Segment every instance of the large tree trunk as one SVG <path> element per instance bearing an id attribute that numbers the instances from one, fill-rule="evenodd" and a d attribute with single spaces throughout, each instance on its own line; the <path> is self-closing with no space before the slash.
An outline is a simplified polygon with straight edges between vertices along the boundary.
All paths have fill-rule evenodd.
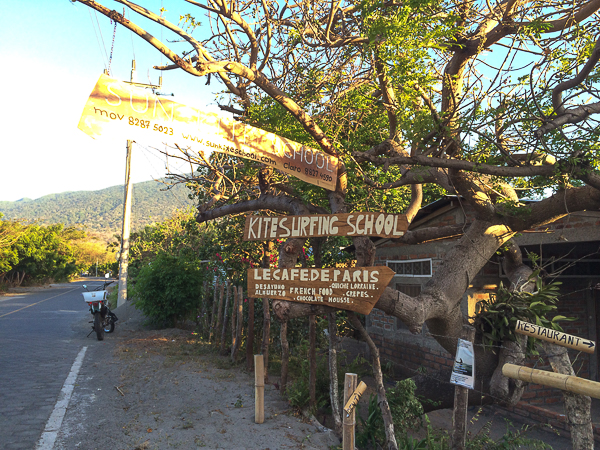
<path id="1" fill-rule="evenodd" d="M 587 450 L 594 449 L 594 439 L 591 414 L 591 398 L 588 396 L 576 394 L 563 390 L 563 394 L 565 411 L 570 428 L 573 450 Z M 554 371 L 561 374 L 574 376 L 575 374 L 566 348 L 547 342 L 543 342 L 543 346 L 547 356 Z"/>
<path id="2" fill-rule="evenodd" d="M 591 414 L 591 401 L 590 397 L 573 393 L 563 390 L 564 405 L 568 422 L 571 426 L 571 437 L 574 450 L 588 450 L 594 448 L 594 441 Z M 511 289 L 519 289 L 531 292 L 535 289 L 535 280 L 530 280 L 532 270 L 523 263 L 521 249 L 511 240 L 504 252 L 503 266 L 511 282 Z M 547 356 L 554 371 L 566 375 L 575 375 L 566 348 L 554 344 L 541 341 Z M 521 339 L 521 346 L 518 350 L 525 354 L 522 350 L 526 344 L 526 339 Z M 499 364 L 497 370 L 501 370 L 503 365 Z M 522 354 L 517 353 L 517 361 Z M 522 391 L 522 387 L 517 390 Z M 497 383 L 500 385 L 505 383 Z"/>

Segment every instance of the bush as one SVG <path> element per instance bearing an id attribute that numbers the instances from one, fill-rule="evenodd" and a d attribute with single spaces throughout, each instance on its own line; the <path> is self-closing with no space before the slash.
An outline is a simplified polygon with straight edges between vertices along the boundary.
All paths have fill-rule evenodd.
<path id="1" fill-rule="evenodd" d="M 173 326 L 193 313 L 198 310 L 202 297 L 203 281 L 212 278 L 212 273 L 201 267 L 200 262 L 195 258 L 184 255 L 172 255 L 165 253 L 159 253 L 155 260 L 140 269 L 132 292 L 136 308 L 140 309 L 152 323 L 161 326 Z"/>

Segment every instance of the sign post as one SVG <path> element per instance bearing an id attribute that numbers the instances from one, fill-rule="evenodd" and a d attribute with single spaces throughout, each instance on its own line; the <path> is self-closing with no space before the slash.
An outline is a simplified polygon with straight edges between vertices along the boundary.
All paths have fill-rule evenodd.
<path id="1" fill-rule="evenodd" d="M 248 296 L 255 298 L 271 298 L 303 303 L 329 306 L 338 309 L 349 310 L 368 315 L 395 274 L 395 272 L 386 266 L 376 266 L 374 267 L 346 268 L 292 268 L 262 269 L 254 268 L 248 270 Z"/>
<path id="2" fill-rule="evenodd" d="M 451 382 L 456 384 L 455 391 L 453 415 L 452 450 L 461 450 L 465 448 L 467 426 L 468 389 L 469 384 L 473 388 L 474 376 L 474 360 L 472 342 L 475 336 L 475 328 L 464 324 L 462 334 L 463 339 L 459 339 L 455 362 Z M 469 376 L 469 371 L 467 366 L 471 365 L 470 372 L 470 382 L 468 385 L 463 379 L 457 380 L 454 373 L 458 370 L 461 373 L 466 372 L 465 376 Z M 468 358 L 468 351 L 463 351 L 470 347 L 463 342 L 470 344 L 471 357 L 469 362 L 461 358 Z"/>
<path id="3" fill-rule="evenodd" d="M 535 369 L 531 368 L 507 363 L 502 367 L 502 374 L 509 378 L 525 381 L 531 383 L 553 387 L 580 395 L 586 395 L 595 398 L 600 399 L 600 383 L 569 375 Z M 554 330 L 518 320 L 515 327 L 515 332 L 553 343 L 557 345 L 589 353 L 594 353 L 595 349 L 595 342 Z"/>
<path id="4" fill-rule="evenodd" d="M 260 424 L 264 423 L 264 366 L 263 355 L 254 355 L 255 384 L 255 423 Z"/>
<path id="5" fill-rule="evenodd" d="M 594 353 L 596 346 L 594 341 L 567 334 L 559 331 L 543 327 L 530 323 L 517 320 L 515 328 L 515 332 L 556 344 L 560 346 L 566 347 L 588 353 Z"/>

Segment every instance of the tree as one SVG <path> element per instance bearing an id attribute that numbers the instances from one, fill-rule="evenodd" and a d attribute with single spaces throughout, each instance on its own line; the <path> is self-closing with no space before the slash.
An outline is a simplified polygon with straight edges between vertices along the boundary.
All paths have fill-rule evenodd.
<path id="1" fill-rule="evenodd" d="M 410 198 L 404 209 L 410 222 L 422 204 L 424 191 L 432 187 L 456 194 L 474 209 L 475 217 L 468 226 L 435 228 L 406 233 L 399 241 L 413 243 L 453 235 L 462 235 L 419 297 L 411 297 L 388 288 L 375 307 L 397 317 L 416 333 L 426 323 L 443 347 L 453 354 L 465 319 L 458 306 L 467 286 L 488 259 L 518 232 L 543 225 L 569 213 L 600 208 L 600 174 L 598 170 L 598 128 L 595 116 L 600 110 L 598 86 L 600 47 L 598 14 L 600 0 L 578 2 L 522 0 L 481 1 L 433 0 L 338 2 L 304 2 L 187 0 L 206 14 L 212 35 L 200 41 L 191 34 L 199 21 L 182 13 L 179 25 L 126 0 L 117 1 L 175 34 L 192 48 L 177 53 L 135 23 L 91 0 L 79 0 L 138 34 L 172 62 L 161 70 L 181 69 L 194 76 L 218 79 L 225 86 L 221 108 L 252 124 L 313 145 L 342 159 L 336 190 L 326 192 L 247 161 L 216 157 L 209 162 L 184 150 L 176 156 L 195 160 L 204 169 L 193 181 L 205 187 L 197 219 L 201 222 L 233 214 L 262 210 L 292 213 L 340 212 L 367 207 L 387 209 L 397 190 L 410 189 Z M 479 354 L 477 372 L 487 381 L 485 389 L 506 403 L 515 403 L 521 393 L 499 373 L 508 353 L 493 354 Z M 276 300 L 272 306 L 281 321 L 309 314 L 310 307 Z M 280 248 L 280 266 L 295 265 L 303 240 L 287 240 Z M 354 238 L 358 265 L 372 265 L 375 248 L 367 238 Z M 524 270 L 514 250 L 505 253 L 510 275 Z M 550 188 L 554 194 L 527 206 L 519 200 L 525 195 L 539 194 Z"/>

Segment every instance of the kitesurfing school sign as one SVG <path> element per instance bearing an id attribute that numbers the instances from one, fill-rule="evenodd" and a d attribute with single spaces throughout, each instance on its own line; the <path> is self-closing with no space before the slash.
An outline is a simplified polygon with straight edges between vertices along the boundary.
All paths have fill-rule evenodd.
<path id="1" fill-rule="evenodd" d="M 357 312 L 368 315 L 395 274 L 395 272 L 386 266 L 376 266 L 374 267 L 346 268 L 304 268 L 248 269 L 248 296 L 255 298 L 271 298 L 311 304 L 323 305 Z"/>
<path id="2" fill-rule="evenodd" d="M 405 215 L 363 212 L 332 215 L 328 214 L 321 214 L 289 216 L 269 216 L 247 215 L 246 220 L 243 239 L 247 241 L 252 240 L 263 240 L 285 238 L 335 236 L 377 236 L 387 238 L 397 238 L 402 236 L 408 228 L 408 223 Z"/>
<path id="3" fill-rule="evenodd" d="M 265 164 L 309 183 L 331 190 L 335 190 L 337 179 L 338 158 L 274 134 L 213 113 L 207 113 L 183 104 L 155 95 L 147 90 L 118 80 L 102 74 L 88 99 L 80 119 L 79 128 L 93 138 L 108 135 L 134 140 L 138 139 L 143 141 L 154 140 L 199 152 L 214 151 L 248 159 Z"/>

